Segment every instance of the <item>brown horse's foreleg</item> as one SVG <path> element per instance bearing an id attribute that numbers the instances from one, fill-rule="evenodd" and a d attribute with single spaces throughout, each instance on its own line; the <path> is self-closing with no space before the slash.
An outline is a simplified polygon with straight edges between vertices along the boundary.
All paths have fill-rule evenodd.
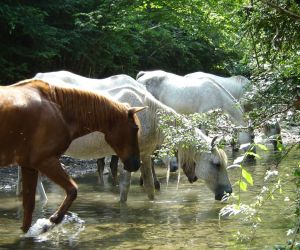
<path id="1" fill-rule="evenodd" d="M 58 210 L 50 217 L 50 221 L 56 224 L 60 223 L 69 208 L 74 200 L 76 199 L 77 195 L 77 186 L 75 182 L 68 176 L 61 166 L 61 165 L 58 159 L 59 158 L 54 158 L 54 157 L 42 162 L 39 166 L 39 170 L 43 173 L 50 179 L 60 186 L 65 190 L 66 194 L 66 196 L 63 202 L 60 206 Z"/>
<path id="2" fill-rule="evenodd" d="M 31 225 L 32 219 L 32 215 L 35 205 L 35 197 L 38 174 L 38 171 L 34 169 L 22 167 L 22 184 L 23 208 L 24 210 L 23 225 L 21 229 L 25 232 L 27 232 Z"/>

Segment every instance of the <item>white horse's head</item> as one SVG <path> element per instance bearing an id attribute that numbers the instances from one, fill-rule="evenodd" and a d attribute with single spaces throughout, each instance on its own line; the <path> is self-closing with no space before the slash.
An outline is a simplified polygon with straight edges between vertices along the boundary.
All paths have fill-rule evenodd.
<path id="1" fill-rule="evenodd" d="M 232 187 L 228 177 L 227 170 L 227 157 L 225 153 L 222 149 L 217 148 L 214 144 L 215 139 L 211 141 L 211 149 L 206 151 L 199 151 L 188 149 L 180 149 L 178 153 L 180 164 L 184 172 L 188 178 L 190 182 L 194 182 L 199 178 L 204 180 L 206 184 L 212 192 L 214 192 L 216 200 L 221 200 L 226 193 L 232 193 Z"/>
<path id="2" fill-rule="evenodd" d="M 202 152 L 201 154 L 197 154 L 196 157 L 197 158 L 195 172 L 197 177 L 203 179 L 211 191 L 214 192 L 216 200 L 221 200 L 226 193 L 232 193 L 232 187 L 228 177 L 227 171 L 226 166 L 227 168 L 227 157 L 225 153 L 222 149 L 218 149 L 217 147 L 213 147 L 210 152 Z"/>

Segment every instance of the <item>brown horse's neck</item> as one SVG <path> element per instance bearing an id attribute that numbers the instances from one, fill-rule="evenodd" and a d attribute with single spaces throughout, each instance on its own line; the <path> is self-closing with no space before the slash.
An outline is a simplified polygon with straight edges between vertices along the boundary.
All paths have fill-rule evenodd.
<path id="1" fill-rule="evenodd" d="M 73 139 L 95 131 L 99 131 L 105 134 L 109 132 L 115 124 L 124 122 L 128 115 L 126 106 L 103 96 L 89 91 L 70 88 L 63 88 L 47 84 L 48 86 L 47 96 L 55 103 L 59 106 L 65 120 L 71 128 Z"/>

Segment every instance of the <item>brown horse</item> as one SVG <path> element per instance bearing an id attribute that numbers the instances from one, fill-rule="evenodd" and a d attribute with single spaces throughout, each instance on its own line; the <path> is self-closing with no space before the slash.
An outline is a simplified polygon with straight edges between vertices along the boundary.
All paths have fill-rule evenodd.
<path id="1" fill-rule="evenodd" d="M 135 113 L 144 108 L 129 108 L 128 106 L 91 92 L 70 88 L 65 88 L 54 86 L 39 80 L 26 80 L 0 89 L 0 167 L 18 163 L 22 168 L 23 182 L 23 205 L 24 213 L 22 230 L 26 233 L 31 225 L 33 212 L 35 204 L 35 196 L 38 173 L 40 171 L 66 191 L 66 197 L 57 211 L 50 217 L 50 221 L 57 224 L 61 221 L 77 195 L 77 184 L 65 173 L 58 159 L 74 139 L 98 130 L 105 134 L 105 139 L 123 161 L 125 170 L 136 171 L 140 166 L 140 155 L 138 143 L 138 131 L 140 123 Z"/>

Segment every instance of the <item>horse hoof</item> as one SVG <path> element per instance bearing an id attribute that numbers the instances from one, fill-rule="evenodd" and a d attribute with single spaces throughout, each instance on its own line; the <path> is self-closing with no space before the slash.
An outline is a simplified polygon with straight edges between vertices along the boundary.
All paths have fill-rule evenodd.
<path id="1" fill-rule="evenodd" d="M 50 222 L 57 224 L 58 224 L 63 220 L 64 216 L 65 215 L 59 216 L 58 214 L 54 214 L 49 218 Z"/>
<path id="2" fill-rule="evenodd" d="M 30 227 L 31 226 L 24 226 L 24 224 L 21 228 L 21 229 L 24 233 L 28 232 L 28 231 Z"/>

